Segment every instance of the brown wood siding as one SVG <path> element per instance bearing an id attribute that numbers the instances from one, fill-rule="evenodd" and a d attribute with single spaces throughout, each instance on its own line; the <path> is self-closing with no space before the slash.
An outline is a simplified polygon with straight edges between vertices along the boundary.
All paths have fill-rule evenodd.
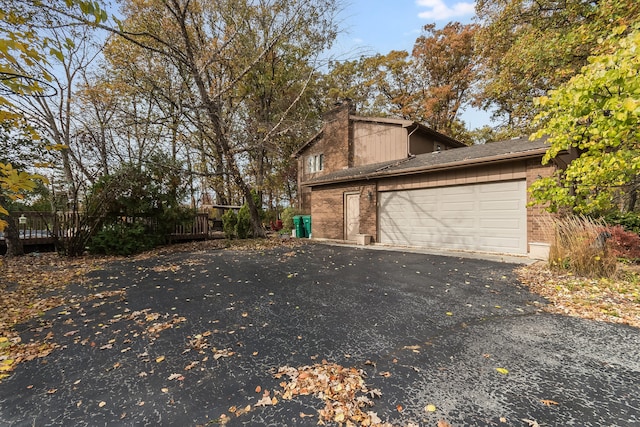
<path id="1" fill-rule="evenodd" d="M 419 133 L 413 133 L 410 138 L 410 145 L 409 150 L 410 154 L 415 155 L 423 154 L 435 151 L 435 143 L 433 139 Z M 445 143 L 440 143 L 443 151 L 445 148 Z"/>
<path id="2" fill-rule="evenodd" d="M 400 126 L 392 124 L 361 122 L 356 121 L 353 126 L 354 138 L 353 146 L 354 148 L 354 167 L 386 161 L 407 158 L 407 133 L 406 129 Z"/>
<path id="3" fill-rule="evenodd" d="M 387 179 L 380 181 L 379 188 L 380 191 L 387 191 L 413 189 L 466 184 L 506 180 L 522 179 L 526 177 L 525 162 L 495 164 L 476 167 L 447 170 L 438 172 L 410 175 Z"/>
<path id="4" fill-rule="evenodd" d="M 360 234 L 371 234 L 375 242 L 377 226 L 377 194 L 375 184 L 371 183 L 354 184 L 325 186 L 320 188 L 314 188 L 311 195 L 312 237 L 321 239 L 344 240 L 345 236 L 344 222 L 345 214 L 344 197 L 345 193 L 358 193 L 360 197 Z M 371 191 L 371 200 L 368 196 Z"/>

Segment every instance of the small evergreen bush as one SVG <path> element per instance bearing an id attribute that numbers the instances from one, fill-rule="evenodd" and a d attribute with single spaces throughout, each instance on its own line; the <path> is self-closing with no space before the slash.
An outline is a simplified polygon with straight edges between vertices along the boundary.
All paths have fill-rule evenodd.
<path id="1" fill-rule="evenodd" d="M 290 232 L 294 229 L 294 222 L 293 217 L 300 214 L 299 210 L 294 207 L 288 207 L 283 210 L 281 217 L 283 225 L 283 230 Z"/>
<path id="2" fill-rule="evenodd" d="M 158 239 L 156 235 L 152 233 L 142 223 L 136 223 L 132 224 L 122 222 L 111 224 L 105 226 L 91 238 L 88 249 L 92 253 L 126 256 L 142 252 L 154 248 L 158 243 Z"/>
<path id="3" fill-rule="evenodd" d="M 250 214 L 249 209 L 247 204 L 245 203 L 239 211 L 237 217 L 236 234 L 239 239 L 245 239 L 250 237 L 251 231 L 251 227 Z"/>
<path id="4" fill-rule="evenodd" d="M 223 214 L 222 218 L 223 226 L 223 230 L 227 239 L 231 239 L 235 237 L 236 233 L 236 225 L 238 221 L 237 216 L 233 210 L 229 209 Z"/>

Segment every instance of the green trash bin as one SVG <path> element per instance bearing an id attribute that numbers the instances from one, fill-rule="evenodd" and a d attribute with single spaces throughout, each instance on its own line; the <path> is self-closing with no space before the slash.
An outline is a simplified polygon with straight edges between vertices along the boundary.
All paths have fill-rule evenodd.
<path id="1" fill-rule="evenodd" d="M 308 237 L 305 233 L 305 229 L 304 225 L 303 216 L 299 215 L 293 217 L 294 224 L 294 228 L 296 233 L 296 237 L 301 238 Z"/>
<path id="2" fill-rule="evenodd" d="M 311 216 L 309 215 L 303 215 L 302 217 L 304 229 L 305 231 L 305 237 L 311 238 L 312 237 L 311 220 Z"/>

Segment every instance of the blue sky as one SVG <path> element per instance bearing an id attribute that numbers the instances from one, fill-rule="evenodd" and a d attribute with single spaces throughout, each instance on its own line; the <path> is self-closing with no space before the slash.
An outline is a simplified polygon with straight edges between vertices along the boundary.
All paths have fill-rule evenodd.
<path id="1" fill-rule="evenodd" d="M 345 32 L 340 35 L 332 52 L 339 59 L 355 59 L 362 55 L 385 54 L 393 50 L 405 50 L 410 52 L 424 25 L 434 23 L 440 28 L 452 21 L 470 23 L 474 16 L 475 2 L 467 0 L 346 0 L 347 4 L 341 15 Z M 490 124 L 489 113 L 470 109 L 461 116 L 470 129 Z"/>
<path id="2" fill-rule="evenodd" d="M 362 54 L 387 53 L 392 50 L 411 50 L 416 38 L 420 35 L 422 26 L 435 22 L 439 28 L 452 21 L 467 23 L 473 18 L 475 3 L 467 0 L 346 0 L 347 4 L 342 14 L 343 22 L 346 32 L 339 37 L 337 49 L 349 56 L 357 57 Z"/>

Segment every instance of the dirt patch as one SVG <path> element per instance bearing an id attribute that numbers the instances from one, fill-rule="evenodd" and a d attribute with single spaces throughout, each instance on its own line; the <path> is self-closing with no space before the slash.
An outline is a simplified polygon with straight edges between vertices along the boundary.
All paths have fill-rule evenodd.
<path id="1" fill-rule="evenodd" d="M 532 265 L 520 268 L 516 271 L 520 280 L 534 292 L 546 298 L 550 304 L 546 305 L 544 309 L 549 312 L 558 313 L 600 321 L 625 324 L 640 328 L 640 275 L 630 267 L 623 267 L 618 279 L 593 279 L 582 277 L 577 277 L 567 273 L 563 274 L 550 270 L 546 263 L 540 262 Z"/>

